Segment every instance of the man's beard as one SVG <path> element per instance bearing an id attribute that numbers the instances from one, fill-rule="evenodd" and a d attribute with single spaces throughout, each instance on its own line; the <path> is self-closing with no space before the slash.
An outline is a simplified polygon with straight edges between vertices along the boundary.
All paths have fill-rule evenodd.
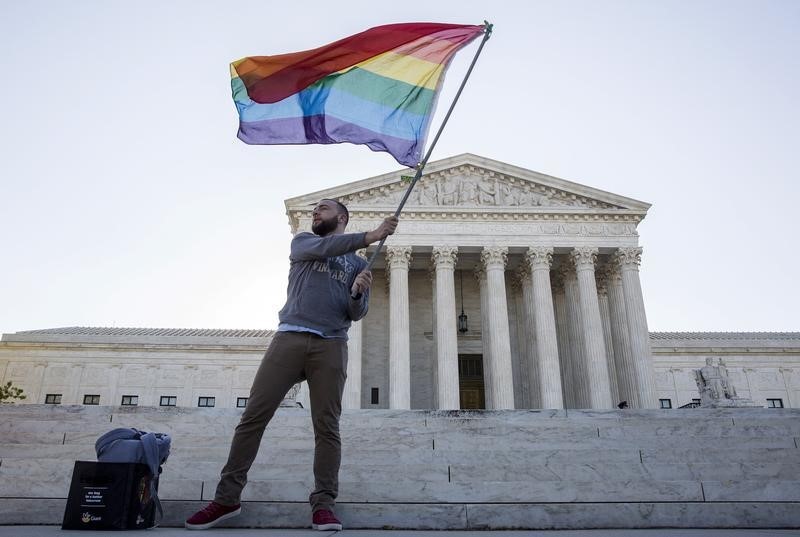
<path id="1" fill-rule="evenodd" d="M 325 236 L 335 230 L 338 226 L 338 215 L 328 220 L 320 220 L 318 223 L 312 224 L 312 232 L 319 236 Z"/>

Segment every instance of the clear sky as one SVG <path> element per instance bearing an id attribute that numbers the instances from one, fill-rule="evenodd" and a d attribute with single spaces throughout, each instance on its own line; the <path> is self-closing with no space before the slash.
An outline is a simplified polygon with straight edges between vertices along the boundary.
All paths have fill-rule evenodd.
<path id="1" fill-rule="evenodd" d="M 0 332 L 67 326 L 274 328 L 285 297 L 290 235 L 283 199 L 401 168 L 388 154 L 371 152 L 363 146 L 247 146 L 236 139 L 237 117 L 230 95 L 228 63 L 243 56 L 291 52 L 315 47 L 373 26 L 395 22 L 428 21 L 480 24 L 485 18 L 496 24 L 494 32 L 432 159 L 470 152 L 654 204 L 639 230 L 644 251 L 641 275 L 650 330 L 713 331 L 800 331 L 800 247 L 798 159 L 800 151 L 800 2 L 792 0 L 647 0 L 525 1 L 284 2 L 118 1 L 3 0 L 0 7 Z M 478 43 L 461 52 L 449 74 L 434 128 L 440 120 Z"/>

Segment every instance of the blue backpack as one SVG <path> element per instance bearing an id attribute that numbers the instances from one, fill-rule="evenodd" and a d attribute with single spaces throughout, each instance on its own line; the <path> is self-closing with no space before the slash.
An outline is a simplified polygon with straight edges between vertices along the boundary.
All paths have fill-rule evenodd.
<path id="1" fill-rule="evenodd" d="M 149 468 L 152 476 L 150 490 L 151 496 L 155 502 L 159 518 L 163 517 L 163 511 L 157 495 L 156 486 L 161 468 L 160 467 L 167 459 L 170 453 L 171 439 L 169 435 L 164 433 L 149 433 L 132 428 L 116 428 L 103 435 L 96 441 L 95 446 L 98 462 L 141 463 L 146 464 Z"/>

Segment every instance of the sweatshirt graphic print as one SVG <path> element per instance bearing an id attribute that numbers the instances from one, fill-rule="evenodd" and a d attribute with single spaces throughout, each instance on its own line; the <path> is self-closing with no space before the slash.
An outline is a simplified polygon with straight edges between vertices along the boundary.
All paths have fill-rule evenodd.
<path id="1" fill-rule="evenodd" d="M 312 233 L 304 232 L 296 235 L 291 243 L 290 266 L 286 304 L 279 313 L 280 322 L 318 330 L 326 336 L 347 339 L 347 332 L 352 322 L 359 320 L 367 314 L 369 290 L 356 300 L 351 298 L 350 291 L 356 276 L 366 267 L 366 262 L 353 252 L 365 246 L 365 233 L 339 234 L 320 237 Z"/>

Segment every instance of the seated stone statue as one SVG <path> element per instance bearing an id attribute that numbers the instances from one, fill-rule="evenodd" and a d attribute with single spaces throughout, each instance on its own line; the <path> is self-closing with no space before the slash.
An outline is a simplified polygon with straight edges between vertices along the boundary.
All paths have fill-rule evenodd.
<path id="1" fill-rule="evenodd" d="M 706 365 L 700 369 L 694 371 L 696 381 L 701 398 L 701 406 L 706 407 L 757 406 L 749 399 L 738 397 L 735 389 L 730 381 L 726 367 L 720 358 L 715 366 L 711 357 L 706 358 Z"/>

